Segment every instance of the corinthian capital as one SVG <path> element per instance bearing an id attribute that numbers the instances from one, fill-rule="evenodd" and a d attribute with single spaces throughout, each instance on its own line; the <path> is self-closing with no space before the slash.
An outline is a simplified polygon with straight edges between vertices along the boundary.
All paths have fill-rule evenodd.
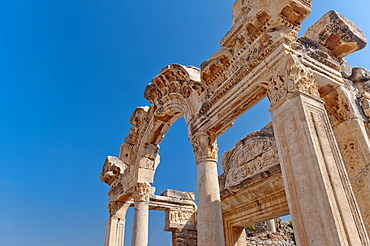
<path id="1" fill-rule="evenodd" d="M 291 93 L 298 91 L 309 95 L 316 98 L 320 98 L 318 90 L 318 86 L 315 80 L 315 76 L 310 68 L 306 67 L 295 58 L 290 56 L 286 59 L 286 63 L 283 69 L 278 70 L 276 74 L 272 76 L 269 82 L 268 87 L 268 97 L 270 101 L 272 108 L 278 105 L 284 101 Z"/>
<path id="2" fill-rule="evenodd" d="M 148 202 L 149 202 L 149 198 L 151 185 L 148 182 L 138 181 L 135 187 L 134 188 L 134 201 L 137 202 L 143 201 Z"/>
<path id="3" fill-rule="evenodd" d="M 208 133 L 203 131 L 199 131 L 191 137 L 190 141 L 191 141 L 194 151 L 196 162 L 198 165 L 198 162 L 204 159 L 212 159 L 217 160 L 218 156 L 217 151 L 218 153 L 218 149 L 215 134 L 213 133 Z"/>

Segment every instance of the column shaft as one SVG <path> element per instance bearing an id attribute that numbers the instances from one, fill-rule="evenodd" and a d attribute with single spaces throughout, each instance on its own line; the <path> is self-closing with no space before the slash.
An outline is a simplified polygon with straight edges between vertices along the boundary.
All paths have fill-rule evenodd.
<path id="1" fill-rule="evenodd" d="M 276 220 L 272 219 L 267 221 L 266 220 L 267 230 L 267 231 L 276 232 L 275 221 Z"/>
<path id="2" fill-rule="evenodd" d="M 134 215 L 134 220 L 132 234 L 132 238 L 131 245 L 134 246 L 147 246 L 148 244 L 148 233 L 149 211 L 149 206 L 148 202 L 144 201 L 137 201 L 139 202 L 135 202 Z"/>
<path id="3" fill-rule="evenodd" d="M 198 219 L 197 223 L 198 237 L 198 246 L 225 246 L 222 216 L 221 203 L 217 167 L 217 151 L 218 151 L 216 139 L 213 133 L 209 133 L 202 131 L 198 131 L 191 139 L 193 146 L 196 160 L 198 176 L 198 213 L 197 211 Z"/>
<path id="4" fill-rule="evenodd" d="M 206 246 L 210 245 L 215 246 L 220 246 L 224 245 L 224 238 L 221 208 L 221 204 L 219 188 L 218 181 L 217 166 L 217 162 L 214 160 L 204 160 L 197 164 L 198 166 L 198 223 L 197 227 L 198 233 L 198 246 Z"/>

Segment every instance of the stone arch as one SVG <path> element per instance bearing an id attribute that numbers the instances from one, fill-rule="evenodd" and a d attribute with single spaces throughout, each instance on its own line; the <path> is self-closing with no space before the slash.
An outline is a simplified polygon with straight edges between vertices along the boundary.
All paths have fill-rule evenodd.
<path id="1" fill-rule="evenodd" d="M 117 180 L 125 180 L 125 185 L 121 182 L 116 189 L 121 191 L 124 190 L 125 196 L 124 200 L 129 200 L 134 192 L 134 187 L 137 182 L 144 182 L 153 183 L 155 171 L 159 163 L 159 144 L 173 123 L 180 118 L 184 116 L 187 123 L 191 120 L 199 109 L 200 105 L 200 94 L 204 91 L 204 87 L 200 81 L 200 69 L 192 66 L 184 66 L 175 64 L 164 67 L 160 72 L 145 89 L 144 94 L 145 98 L 153 104 L 149 107 L 137 107 L 130 118 L 131 127 L 129 135 L 125 138 L 125 142 L 121 146 L 119 159 L 128 167 Z"/>

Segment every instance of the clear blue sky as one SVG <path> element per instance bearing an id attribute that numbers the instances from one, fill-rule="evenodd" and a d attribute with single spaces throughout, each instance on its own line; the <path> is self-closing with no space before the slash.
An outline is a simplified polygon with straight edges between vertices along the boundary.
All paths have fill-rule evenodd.
<path id="1" fill-rule="evenodd" d="M 130 128 L 128 120 L 135 107 L 150 104 L 143 97 L 143 89 L 163 67 L 172 63 L 197 66 L 219 49 L 219 41 L 230 28 L 232 1 L 204 0 L 171 1 L 135 0 L 0 0 L 0 214 L 0 246 L 103 246 L 105 231 L 105 221 L 109 218 L 106 207 L 108 186 L 100 182 L 99 175 L 106 155 L 118 155 L 119 147 Z M 161 146 L 161 163 L 157 170 L 154 184 L 158 194 L 168 188 L 190 191 L 196 191 L 196 168 L 184 123 L 181 118 L 170 130 Z M 369 1 L 359 0 L 346 1 L 342 0 L 313 0 L 313 14 L 304 22 L 303 31 L 328 11 L 334 9 L 357 24 L 370 40 Z M 265 99 L 258 107 L 240 118 L 232 129 L 219 138 L 220 155 L 249 132 L 261 128 L 269 121 L 268 103 Z M 152 212 L 150 219 L 150 246 L 171 246 L 171 233 L 163 233 L 164 217 L 163 212 Z M 370 47 L 347 58 L 352 66 L 370 67 Z M 132 211 L 128 215 L 126 235 L 130 238 Z"/>

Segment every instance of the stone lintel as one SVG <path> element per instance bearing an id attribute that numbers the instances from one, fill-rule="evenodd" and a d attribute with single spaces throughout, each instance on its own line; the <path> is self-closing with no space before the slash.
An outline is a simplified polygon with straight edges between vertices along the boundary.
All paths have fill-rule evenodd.
<path id="1" fill-rule="evenodd" d="M 322 18 L 309 28 L 307 30 L 304 35 L 305 36 L 321 44 L 327 48 L 332 52 L 334 56 L 340 58 L 344 57 L 353 52 L 360 50 L 366 46 L 367 41 L 364 35 L 360 29 L 352 22 L 335 11 L 331 10 L 322 17 Z"/>

